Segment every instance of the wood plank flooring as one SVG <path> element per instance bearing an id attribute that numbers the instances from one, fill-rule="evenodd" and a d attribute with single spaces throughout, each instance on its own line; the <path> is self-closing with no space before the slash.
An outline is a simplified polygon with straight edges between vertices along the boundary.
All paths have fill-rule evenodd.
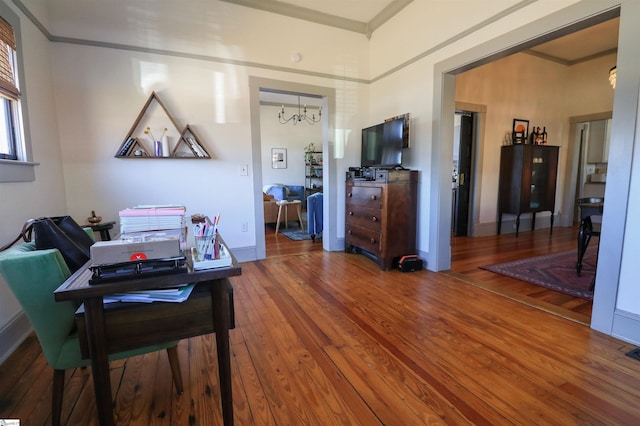
<path id="1" fill-rule="evenodd" d="M 267 248 L 269 259 L 243 263 L 243 275 L 234 279 L 236 327 L 231 333 L 235 420 L 238 425 L 336 425 L 509 424 L 556 425 L 579 424 L 640 424 L 640 362 L 625 355 L 633 346 L 594 331 L 576 321 L 563 318 L 480 287 L 473 262 L 490 263 L 511 259 L 515 250 L 532 255 L 563 247 L 562 232 L 554 231 L 554 236 L 521 233 L 517 241 L 506 236 L 507 248 L 490 239 L 454 240 L 454 267 L 451 273 L 381 271 L 373 262 L 360 255 L 316 250 L 294 254 L 289 242 L 278 237 L 280 249 Z M 119 425 L 221 425 L 214 335 L 180 341 L 179 352 L 185 388 L 185 394 L 176 397 L 164 351 L 111 364 L 115 414 Z M 27 425 L 42 425 L 50 423 L 51 369 L 46 365 L 35 337 L 30 337 L 0 368 L 0 418 L 19 418 Z M 97 424 L 90 369 L 68 371 L 63 416 L 66 425 Z M 528 293 L 527 289 L 510 288 L 513 293 Z"/>
<path id="2" fill-rule="evenodd" d="M 591 301 L 571 296 L 487 271 L 478 267 L 569 250 L 577 250 L 577 227 L 567 227 L 563 228 L 555 228 L 551 236 L 548 229 L 520 232 L 519 238 L 512 234 L 475 238 L 452 238 L 451 242 L 452 250 L 451 275 L 472 284 L 524 303 L 584 324 L 590 325 L 592 305 Z M 596 246 L 599 238 L 594 237 L 589 246 Z"/>

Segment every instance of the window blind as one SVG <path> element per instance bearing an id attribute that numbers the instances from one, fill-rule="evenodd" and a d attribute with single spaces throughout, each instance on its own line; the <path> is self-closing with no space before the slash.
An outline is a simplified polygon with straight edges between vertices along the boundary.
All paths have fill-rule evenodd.
<path id="1" fill-rule="evenodd" d="M 15 76 L 15 53 L 16 45 L 13 27 L 8 23 L 4 19 L 0 18 L 0 95 L 2 95 L 17 100 L 20 96 L 20 92 L 17 86 Z"/>

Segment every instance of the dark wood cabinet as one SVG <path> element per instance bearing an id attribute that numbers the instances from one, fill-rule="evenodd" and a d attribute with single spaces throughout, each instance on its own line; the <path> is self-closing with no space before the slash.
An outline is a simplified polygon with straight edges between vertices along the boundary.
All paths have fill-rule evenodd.
<path id="1" fill-rule="evenodd" d="M 532 213 L 532 231 L 535 227 L 536 212 L 551 211 L 550 224 L 552 233 L 554 217 L 557 173 L 559 146 L 520 144 L 506 146 L 501 147 L 498 211 L 498 236 L 501 232 L 502 218 L 505 213 L 516 215 L 516 237 L 519 233 L 520 217 L 521 213 Z"/>
<path id="2" fill-rule="evenodd" d="M 345 251 L 364 254 L 368 256 L 378 263 L 381 269 L 386 270 L 392 266 L 394 260 L 405 255 L 416 253 L 417 188 L 418 171 L 381 169 L 369 171 L 364 175 L 347 172 L 346 189 Z"/>

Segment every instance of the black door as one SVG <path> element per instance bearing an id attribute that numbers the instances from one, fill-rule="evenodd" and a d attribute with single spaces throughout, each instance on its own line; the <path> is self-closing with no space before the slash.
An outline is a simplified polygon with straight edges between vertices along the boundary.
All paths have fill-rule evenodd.
<path id="1" fill-rule="evenodd" d="M 458 183 L 455 203 L 453 235 L 458 236 L 468 236 L 468 231 L 471 179 L 472 148 L 473 136 L 473 116 L 470 114 L 461 114 L 459 153 L 458 162 Z"/>

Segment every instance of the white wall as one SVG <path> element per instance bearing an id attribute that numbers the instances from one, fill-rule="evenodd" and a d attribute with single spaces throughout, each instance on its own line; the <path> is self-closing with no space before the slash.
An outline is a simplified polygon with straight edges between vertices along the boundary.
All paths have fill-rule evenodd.
<path id="1" fill-rule="evenodd" d="M 32 148 L 34 161 L 40 163 L 35 169 L 36 180 L 32 182 L 16 183 L 0 183 L 0 240 L 3 245 L 13 240 L 19 233 L 25 221 L 30 218 L 58 215 L 66 213 L 66 201 L 60 148 L 55 110 L 53 84 L 51 70 L 51 46 L 48 40 L 27 20 L 15 8 L 11 7 L 20 18 L 26 84 L 22 86 L 29 108 L 29 119 Z M 12 333 L 8 328 L 13 327 L 20 318 L 21 310 L 18 303 L 5 283 L 0 279 L 0 335 L 5 332 Z M 11 347 L 0 347 L 0 361 L 5 353 Z"/>
<path id="2" fill-rule="evenodd" d="M 279 183 L 287 185 L 305 186 L 305 178 L 304 147 L 313 142 L 318 151 L 322 151 L 322 126 L 319 122 L 313 125 L 303 122 L 294 125 L 292 121 L 282 125 L 278 119 L 278 112 L 282 111 L 280 107 L 265 105 L 261 105 L 260 109 L 261 117 L 262 169 L 262 179 L 263 185 Z M 272 169 L 271 154 L 272 148 L 283 148 L 287 150 L 287 169 Z M 297 113 L 297 108 L 285 107 L 285 114 L 288 118 L 293 112 Z M 318 114 L 317 109 L 309 109 L 308 112 Z"/>

